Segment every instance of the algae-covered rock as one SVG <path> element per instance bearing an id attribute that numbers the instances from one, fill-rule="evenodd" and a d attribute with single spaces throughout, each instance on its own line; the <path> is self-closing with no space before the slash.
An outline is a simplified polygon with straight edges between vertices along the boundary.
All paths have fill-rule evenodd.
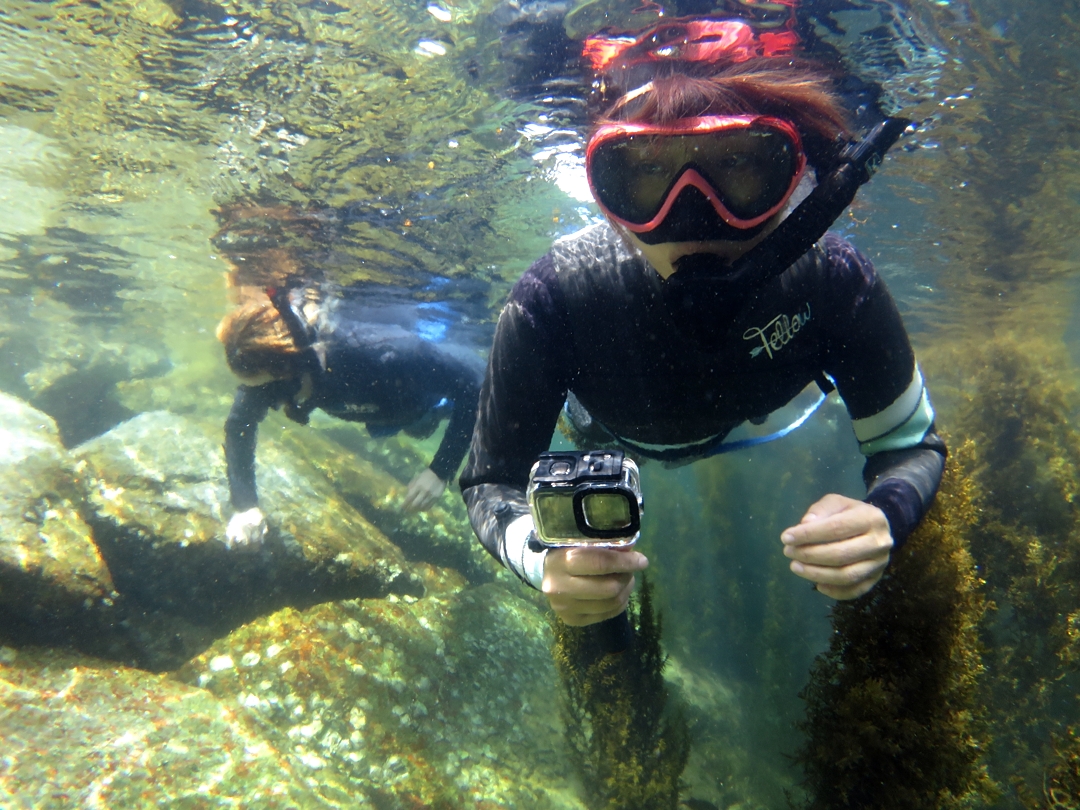
<path id="1" fill-rule="evenodd" d="M 110 573 L 93 542 L 89 528 L 77 511 L 82 499 L 71 461 L 59 440 L 56 425 L 50 417 L 15 398 L 0 393 L 0 614 L 6 622 L 31 623 L 44 619 L 56 622 L 66 622 L 110 596 L 114 589 Z"/>
<path id="2" fill-rule="evenodd" d="M 75 807 L 135 808 L 139 807 L 300 809 L 329 807 L 306 782 L 307 772 L 268 742 L 247 712 L 222 702 L 209 693 L 164 677 L 57 652 L 0 648 L 0 715 L 3 731 L 3 766 L 0 770 L 0 805 L 9 810 L 58 810 Z"/>
<path id="3" fill-rule="evenodd" d="M 82 507 L 121 598 L 69 641 L 85 651 L 157 670 L 173 669 L 238 624 L 287 604 L 306 606 L 327 599 L 422 593 L 430 571 L 414 571 L 396 547 L 334 493 L 317 472 L 268 443 L 258 482 L 266 497 L 270 532 L 261 549 L 229 550 L 223 538 L 230 511 L 222 450 L 201 423 L 173 414 L 154 412 L 141 415 L 71 451 L 89 494 Z"/>
<path id="4" fill-rule="evenodd" d="M 344 780 L 380 807 L 474 808 L 478 807 L 581 808 L 566 780 L 571 769 L 564 752 L 557 708 L 558 698 L 548 622 L 537 604 L 494 583 L 436 597 L 346 601 L 320 605 L 304 611 L 285 609 L 235 630 L 181 670 L 182 679 L 205 687 L 230 705 L 245 707 L 262 721 L 272 742 L 305 766 L 314 779 L 331 786 L 319 788 L 328 800 L 339 800 L 332 787 Z"/>
<path id="5" fill-rule="evenodd" d="M 148 604 L 208 619 L 235 611 L 251 616 L 251 608 L 281 605 L 304 594 L 308 602 L 345 596 L 376 596 L 423 591 L 418 579 L 407 570 L 399 550 L 320 481 L 321 477 L 270 445 L 262 448 L 259 480 L 271 533 L 261 549 L 254 552 L 227 548 L 224 541 L 225 525 L 231 513 L 222 450 L 196 422 L 162 411 L 138 416 L 75 450 L 88 481 L 95 533 L 120 589 Z"/>
<path id="6" fill-rule="evenodd" d="M 421 560 L 460 571 L 473 585 L 511 576 L 489 556 L 476 539 L 458 488 L 452 484 L 436 504 L 426 512 L 410 513 L 401 508 L 408 481 L 431 460 L 418 454 L 406 438 L 370 439 L 358 426 L 341 423 L 315 430 L 289 429 L 279 438 L 289 451 L 309 463 L 323 474 L 338 495 L 381 531 L 411 560 Z"/>

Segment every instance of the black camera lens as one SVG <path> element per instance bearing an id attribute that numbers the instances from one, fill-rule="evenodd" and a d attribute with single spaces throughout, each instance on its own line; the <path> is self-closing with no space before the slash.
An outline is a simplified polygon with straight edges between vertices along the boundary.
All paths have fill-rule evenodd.
<path id="1" fill-rule="evenodd" d="M 632 516 L 629 498 L 623 492 L 599 492 L 586 494 L 582 499 L 581 505 L 583 515 L 588 526 L 593 529 L 606 532 L 630 527 L 632 520 Z"/>

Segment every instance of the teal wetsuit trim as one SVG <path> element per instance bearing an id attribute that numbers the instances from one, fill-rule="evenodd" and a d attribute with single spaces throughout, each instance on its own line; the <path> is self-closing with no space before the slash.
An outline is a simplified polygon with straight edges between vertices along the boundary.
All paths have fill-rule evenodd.
<path id="1" fill-rule="evenodd" d="M 884 451 L 904 449 L 917 446 L 926 436 L 934 424 L 935 414 L 926 390 L 924 387 L 915 409 L 906 420 L 882 436 L 860 443 L 860 451 L 865 456 L 870 456 Z"/>

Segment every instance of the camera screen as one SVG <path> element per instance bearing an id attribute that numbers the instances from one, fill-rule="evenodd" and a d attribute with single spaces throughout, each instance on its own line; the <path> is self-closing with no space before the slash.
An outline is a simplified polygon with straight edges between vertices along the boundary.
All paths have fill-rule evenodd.
<path id="1" fill-rule="evenodd" d="M 537 494 L 535 500 L 535 515 L 538 524 L 537 529 L 542 537 L 553 539 L 579 538 L 581 534 L 577 527 L 573 506 L 573 499 L 564 494 Z"/>

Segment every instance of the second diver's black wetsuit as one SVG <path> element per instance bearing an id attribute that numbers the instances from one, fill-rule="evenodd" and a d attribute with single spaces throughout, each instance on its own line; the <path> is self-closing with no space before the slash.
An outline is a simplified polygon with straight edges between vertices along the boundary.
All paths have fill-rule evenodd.
<path id="1" fill-rule="evenodd" d="M 868 259 L 842 238 L 830 233 L 782 275 L 745 295 L 724 314 L 705 308 L 678 311 L 666 296 L 661 277 L 604 222 L 562 239 L 518 281 L 500 318 L 481 396 L 476 429 L 461 484 L 474 530 L 487 550 L 524 580 L 537 587 L 536 548 L 515 537 L 508 548 L 506 527 L 529 510 L 523 493 L 532 463 L 549 445 L 559 414 L 569 393 L 610 433 L 639 445 L 680 446 L 680 453 L 701 455 L 742 420 L 757 420 L 786 404 L 810 383 L 835 384 L 851 416 L 865 462 L 866 500 L 884 511 L 897 547 L 902 543 L 932 503 L 943 471 L 945 446 L 933 429 L 933 412 L 905 330 L 890 294 Z"/>
<path id="2" fill-rule="evenodd" d="M 258 505 L 254 467 L 258 424 L 271 408 L 284 406 L 287 416 L 304 424 L 310 411 L 316 408 L 343 420 L 364 422 L 374 435 L 388 435 L 398 431 L 431 433 L 439 417 L 449 412 L 449 421 L 439 447 L 429 467 L 442 481 L 450 481 L 466 451 L 474 423 L 484 360 L 470 349 L 450 344 L 435 344 L 395 324 L 370 322 L 348 301 L 325 302 L 313 311 L 300 312 L 295 294 L 290 300 L 295 320 L 307 333 L 305 356 L 306 373 L 311 375 L 311 392 L 303 402 L 296 401 L 302 387 L 301 376 L 257 386 L 239 386 L 225 426 L 225 450 L 232 505 L 239 512 Z"/>

